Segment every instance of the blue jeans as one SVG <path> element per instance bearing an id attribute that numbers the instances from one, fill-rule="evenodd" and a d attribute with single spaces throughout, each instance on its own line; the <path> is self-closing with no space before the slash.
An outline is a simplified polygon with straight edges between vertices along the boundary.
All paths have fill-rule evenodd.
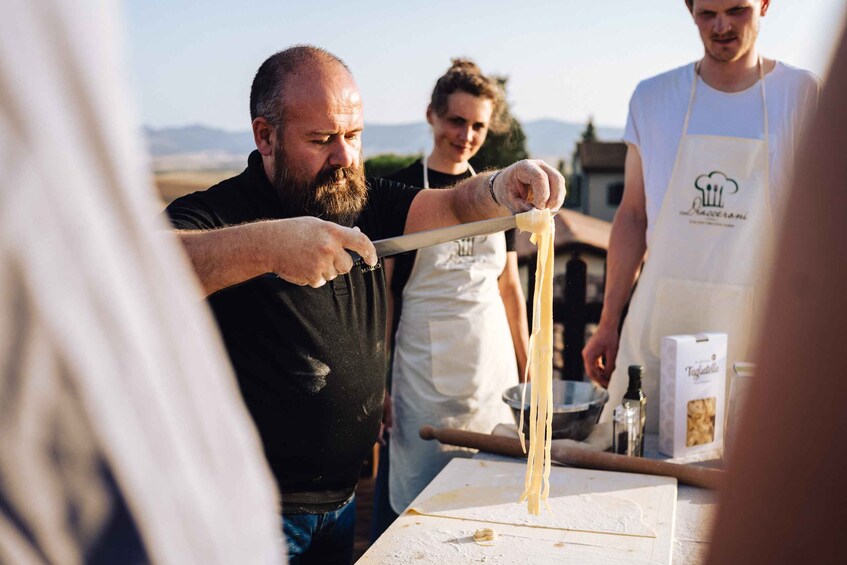
<path id="1" fill-rule="evenodd" d="M 286 540 L 290 565 L 349 565 L 352 561 L 354 537 L 355 515 L 355 497 L 339 510 L 320 514 L 288 514 L 283 516 L 283 529 Z"/>

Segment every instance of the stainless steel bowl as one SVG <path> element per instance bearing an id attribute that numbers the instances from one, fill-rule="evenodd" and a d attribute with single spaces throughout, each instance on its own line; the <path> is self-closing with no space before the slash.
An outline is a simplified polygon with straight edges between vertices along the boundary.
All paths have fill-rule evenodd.
<path id="1" fill-rule="evenodd" d="M 606 390 L 589 382 L 583 382 L 556 380 L 553 384 L 553 404 L 552 435 L 553 439 L 565 439 L 582 440 L 587 437 L 598 420 L 603 407 L 610 397 Z M 512 410 L 516 425 L 520 422 L 522 388 L 527 386 L 524 409 L 524 428 L 526 435 L 529 423 L 531 384 L 521 384 L 509 388 L 503 394 L 503 400 Z"/>

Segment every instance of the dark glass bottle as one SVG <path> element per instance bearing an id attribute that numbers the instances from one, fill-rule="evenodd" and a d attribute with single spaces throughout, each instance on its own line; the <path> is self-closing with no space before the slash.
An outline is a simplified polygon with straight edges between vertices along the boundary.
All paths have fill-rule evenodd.
<path id="1" fill-rule="evenodd" d="M 646 420 L 646 403 L 647 399 L 642 388 L 642 378 L 644 371 L 644 367 L 639 365 L 630 365 L 628 369 L 629 382 L 627 391 L 623 397 L 622 404 L 625 405 L 629 404 L 633 407 L 638 407 L 640 414 L 640 440 L 638 448 L 638 455 L 643 457 L 644 443 L 644 435 Z"/>

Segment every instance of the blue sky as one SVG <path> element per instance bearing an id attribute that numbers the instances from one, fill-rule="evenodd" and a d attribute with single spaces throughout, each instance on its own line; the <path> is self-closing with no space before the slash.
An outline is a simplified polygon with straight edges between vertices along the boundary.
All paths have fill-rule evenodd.
<path id="1" fill-rule="evenodd" d="M 332 0 L 256 2 L 165 0 L 126 0 L 123 6 L 129 73 L 142 122 L 155 127 L 200 123 L 231 130 L 249 129 L 248 96 L 253 73 L 269 54 L 296 43 L 312 43 L 329 49 L 348 63 L 357 79 L 365 102 L 365 118 L 367 123 L 404 123 L 421 121 L 433 85 L 454 56 L 472 56 L 485 72 L 509 75 L 509 96 L 514 113 L 522 120 L 549 118 L 583 122 L 592 114 L 597 124 L 624 126 L 629 97 L 639 80 L 699 58 L 703 49 L 683 0 L 563 0 L 542 2 L 501 0 L 449 2 Z M 759 45 L 763 54 L 823 75 L 844 18 L 846 0 L 774 0 L 762 26 Z"/>

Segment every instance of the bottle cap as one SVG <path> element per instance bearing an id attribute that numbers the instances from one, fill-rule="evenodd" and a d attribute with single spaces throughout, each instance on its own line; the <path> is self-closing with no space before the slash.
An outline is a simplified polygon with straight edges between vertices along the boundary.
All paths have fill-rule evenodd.
<path id="1" fill-rule="evenodd" d="M 642 378 L 644 371 L 644 367 L 640 365 L 631 365 L 628 367 L 629 385 L 629 390 L 634 390 L 642 388 Z"/>

